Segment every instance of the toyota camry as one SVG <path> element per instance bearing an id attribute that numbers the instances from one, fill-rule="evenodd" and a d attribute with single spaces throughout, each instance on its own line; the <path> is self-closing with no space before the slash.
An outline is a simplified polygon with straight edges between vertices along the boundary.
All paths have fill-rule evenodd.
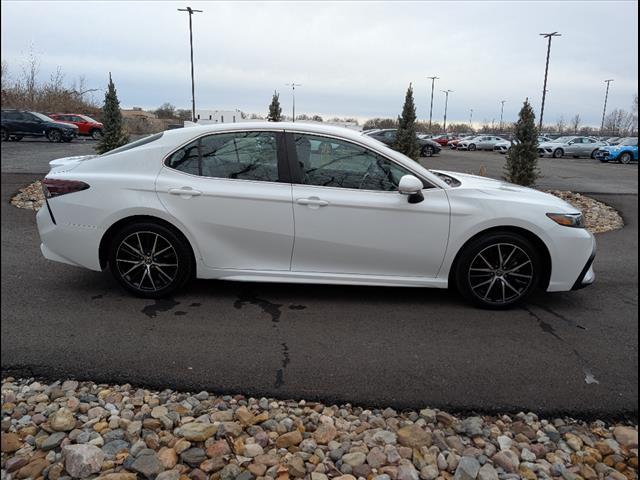
<path id="1" fill-rule="evenodd" d="M 102 155 L 63 158 L 51 162 L 51 170 L 42 183 L 47 203 L 36 216 L 45 258 L 98 271 L 109 269 L 123 288 L 140 297 L 157 298 L 173 294 L 193 278 L 244 281 L 455 288 L 470 302 L 487 308 L 506 308 L 526 298 L 534 289 L 555 292 L 577 289 L 594 282 L 595 237 L 585 229 L 581 212 L 552 195 L 495 180 L 459 173 L 430 170 L 364 134 L 341 128 L 299 123 L 239 123 L 182 128 L 149 136 Z"/>

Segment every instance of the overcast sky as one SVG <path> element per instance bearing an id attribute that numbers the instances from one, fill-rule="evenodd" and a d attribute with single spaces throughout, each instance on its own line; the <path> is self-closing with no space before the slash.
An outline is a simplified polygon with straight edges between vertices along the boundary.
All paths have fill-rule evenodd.
<path id="1" fill-rule="evenodd" d="M 450 89 L 448 120 L 467 122 L 472 108 L 474 122 L 499 120 L 501 100 L 505 99 L 505 120 L 514 120 L 524 98 L 528 96 L 539 114 L 547 43 L 538 33 L 560 31 L 563 36 L 553 40 L 544 123 L 580 114 L 586 124 L 599 125 L 605 90 L 604 79 L 612 78 L 608 109 L 623 108 L 629 111 L 638 83 L 638 3 L 606 1 L 538 2 L 195 2 L 56 2 L 2 1 L 2 58 L 16 77 L 31 45 L 39 58 L 42 81 L 60 65 L 68 82 L 84 74 L 90 87 L 104 88 L 111 70 L 123 107 L 155 108 L 167 101 L 182 109 L 191 107 L 187 14 L 175 10 L 188 5 L 205 11 L 193 16 L 197 108 L 234 109 L 265 114 L 273 91 L 278 89 L 285 113 L 291 113 L 291 91 L 284 84 L 292 81 L 303 84 L 296 91 L 296 113 L 366 117 L 399 115 L 409 81 L 414 84 L 418 118 L 429 119 L 430 81 L 426 76 L 438 75 L 432 116 L 441 122 L 444 110 L 444 89 Z"/>

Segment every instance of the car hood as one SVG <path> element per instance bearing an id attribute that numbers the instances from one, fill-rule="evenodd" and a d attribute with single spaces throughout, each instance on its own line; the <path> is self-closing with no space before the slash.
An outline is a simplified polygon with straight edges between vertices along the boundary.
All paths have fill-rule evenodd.
<path id="1" fill-rule="evenodd" d="M 78 130 L 77 126 L 73 124 L 60 121 L 54 121 L 52 122 L 47 122 L 52 126 L 59 127 L 74 130 Z"/>
<path id="2" fill-rule="evenodd" d="M 631 146 L 619 145 L 606 145 L 600 147 L 600 150 L 605 150 L 611 153 L 613 153 L 621 151 L 627 149 L 631 150 L 629 149 L 635 148 Z"/>
<path id="3" fill-rule="evenodd" d="M 524 187 L 504 181 L 480 176 L 456 172 L 437 170 L 432 170 L 452 177 L 461 182 L 460 186 L 453 188 L 455 189 L 459 188 L 472 189 L 482 192 L 487 195 L 504 197 L 507 201 L 510 196 L 519 201 L 539 205 L 543 204 L 554 208 L 557 213 L 580 213 L 577 209 L 570 204 L 559 198 L 553 195 L 530 188 Z"/>

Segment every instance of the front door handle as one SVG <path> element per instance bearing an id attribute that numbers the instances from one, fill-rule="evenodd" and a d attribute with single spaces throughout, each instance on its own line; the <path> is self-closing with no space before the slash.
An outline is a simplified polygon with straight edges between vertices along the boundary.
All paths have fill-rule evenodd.
<path id="1" fill-rule="evenodd" d="M 203 193 L 201 191 L 195 190 L 190 187 L 183 187 L 179 188 L 170 188 L 168 191 L 169 194 L 174 195 L 178 195 L 182 197 L 187 199 L 195 196 L 199 196 Z"/>
<path id="2" fill-rule="evenodd" d="M 306 205 L 312 208 L 324 207 L 325 206 L 329 205 L 329 202 L 321 199 L 317 197 L 310 197 L 306 198 L 300 198 L 296 200 L 296 204 L 297 203 L 301 205 Z"/>

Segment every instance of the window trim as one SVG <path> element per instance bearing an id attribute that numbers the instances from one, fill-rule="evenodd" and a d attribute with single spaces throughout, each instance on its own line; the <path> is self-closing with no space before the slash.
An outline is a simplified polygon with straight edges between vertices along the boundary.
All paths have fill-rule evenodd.
<path id="1" fill-rule="evenodd" d="M 292 173 L 290 182 L 294 185 L 299 185 L 307 187 L 328 188 L 344 191 L 365 192 L 381 193 L 386 194 L 392 193 L 397 194 L 398 190 L 392 190 L 388 191 L 363 189 L 317 185 L 311 185 L 303 183 L 302 178 L 302 173 L 298 159 L 293 135 L 298 134 L 322 137 L 353 144 L 363 148 L 368 151 L 372 152 L 397 166 L 408 171 L 422 181 L 424 189 L 428 190 L 442 188 L 431 182 L 422 175 L 382 153 L 373 149 L 369 145 L 350 139 L 346 139 L 322 133 L 308 132 L 300 130 L 286 129 L 285 135 L 289 160 L 289 167 Z"/>
<path id="2" fill-rule="evenodd" d="M 206 132 L 191 138 L 172 150 L 162 158 L 161 164 L 162 168 L 166 168 L 173 172 L 196 178 L 238 182 L 250 182 L 264 184 L 291 184 L 291 174 L 284 137 L 284 130 L 276 129 L 249 129 L 245 130 L 233 129 L 213 132 Z M 276 166 L 278 173 L 278 181 L 240 179 L 238 178 L 214 177 L 194 174 L 173 168 L 167 164 L 168 160 L 177 152 L 192 142 L 198 141 L 198 167 L 200 174 L 202 171 L 202 161 L 201 142 L 202 138 L 215 135 L 232 134 L 252 133 L 255 132 L 270 133 L 276 136 Z"/>

